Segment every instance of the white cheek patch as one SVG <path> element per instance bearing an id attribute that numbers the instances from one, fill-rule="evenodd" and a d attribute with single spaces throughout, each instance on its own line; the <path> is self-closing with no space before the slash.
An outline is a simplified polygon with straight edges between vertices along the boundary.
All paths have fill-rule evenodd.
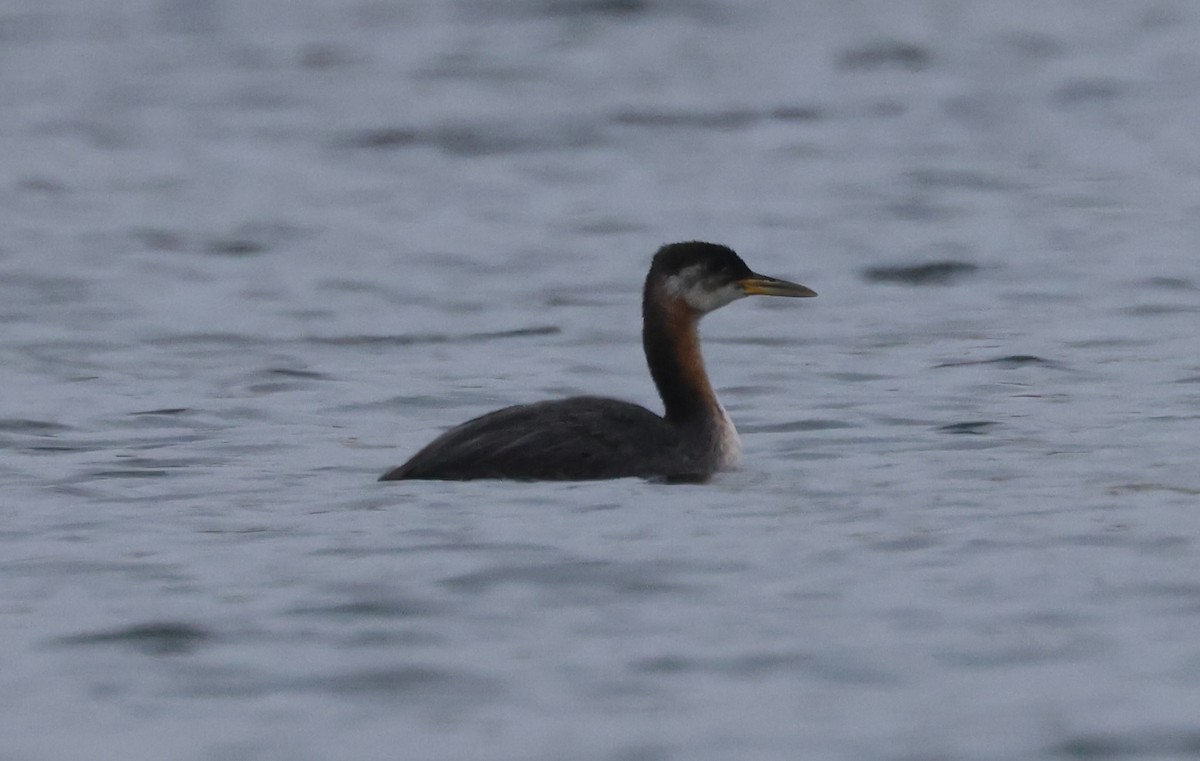
<path id="1" fill-rule="evenodd" d="M 744 296 L 742 289 L 733 283 L 714 290 L 707 290 L 698 287 L 686 292 L 683 297 L 691 307 L 703 313 L 707 313 L 724 306 Z"/>
<path id="2" fill-rule="evenodd" d="M 685 268 L 677 274 L 667 278 L 664 285 L 666 292 L 671 296 L 682 299 L 693 309 L 702 313 L 710 312 L 744 296 L 742 289 L 737 285 L 732 283 L 713 290 L 705 287 L 701 275 L 701 268 L 697 266 Z"/>
<path id="3" fill-rule="evenodd" d="M 682 269 L 678 274 L 669 276 L 664 283 L 664 287 L 668 295 L 677 298 L 686 298 L 687 291 L 694 290 L 699 278 L 699 267 L 693 266 Z"/>

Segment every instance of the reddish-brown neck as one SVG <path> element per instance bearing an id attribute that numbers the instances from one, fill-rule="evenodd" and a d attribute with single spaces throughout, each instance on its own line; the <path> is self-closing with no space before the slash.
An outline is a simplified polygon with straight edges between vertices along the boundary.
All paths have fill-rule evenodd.
<path id="1" fill-rule="evenodd" d="M 649 369 L 665 407 L 665 417 L 670 423 L 680 424 L 709 421 L 719 414 L 720 407 L 707 375 L 700 347 L 698 328 L 700 314 L 681 299 L 664 293 L 660 287 L 648 283 L 644 294 L 643 311 L 643 344 Z"/>

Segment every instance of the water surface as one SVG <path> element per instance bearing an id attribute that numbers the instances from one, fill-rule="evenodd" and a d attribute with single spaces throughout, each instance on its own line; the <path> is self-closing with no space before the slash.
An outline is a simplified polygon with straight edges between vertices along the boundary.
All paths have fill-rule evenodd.
<path id="1" fill-rule="evenodd" d="M 0 756 L 16 759 L 597 759 L 1161 759 L 1200 753 L 1200 478 L 1195 467 L 1200 413 L 1200 142 L 1200 10 L 1185 2 L 1042 3 L 613 1 L 44 3 L 22 0 L 0 10 L 0 319 Z M 734 245 L 755 269 L 812 285 L 819 300 L 739 302 L 705 321 L 706 354 L 721 397 L 742 431 L 745 465 L 707 485 L 374 483 L 443 428 L 499 406 L 576 393 L 601 393 L 658 406 L 638 347 L 640 281 L 658 244 L 697 237 Z"/>

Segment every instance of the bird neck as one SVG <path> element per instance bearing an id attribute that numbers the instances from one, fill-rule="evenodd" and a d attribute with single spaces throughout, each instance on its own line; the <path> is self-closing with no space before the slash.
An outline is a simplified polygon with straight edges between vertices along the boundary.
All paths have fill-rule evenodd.
<path id="1" fill-rule="evenodd" d="M 723 417 L 723 412 L 707 375 L 700 347 L 698 328 L 700 314 L 680 299 L 667 296 L 648 283 L 643 304 L 643 344 L 649 369 L 664 405 L 666 421 L 673 424 L 712 423 Z"/>

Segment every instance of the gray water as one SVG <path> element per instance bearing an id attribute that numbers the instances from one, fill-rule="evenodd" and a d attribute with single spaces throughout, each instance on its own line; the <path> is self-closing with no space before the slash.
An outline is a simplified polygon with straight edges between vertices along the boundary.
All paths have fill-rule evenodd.
<path id="1" fill-rule="evenodd" d="M 8 0 L 0 17 L 0 759 L 504 759 L 513 761 L 707 759 L 1159 759 L 1200 757 L 1200 329 L 1200 7 L 1191 2 L 563 0 L 261 2 Z M 744 465 L 706 485 L 374 482 L 444 428 L 499 406 L 579 393 L 602 393 L 658 407 L 638 346 L 640 280 L 659 243 L 696 237 L 732 244 L 756 269 L 815 287 L 815 301 L 747 300 L 707 318 L 704 347 L 716 387 L 743 434 Z"/>

